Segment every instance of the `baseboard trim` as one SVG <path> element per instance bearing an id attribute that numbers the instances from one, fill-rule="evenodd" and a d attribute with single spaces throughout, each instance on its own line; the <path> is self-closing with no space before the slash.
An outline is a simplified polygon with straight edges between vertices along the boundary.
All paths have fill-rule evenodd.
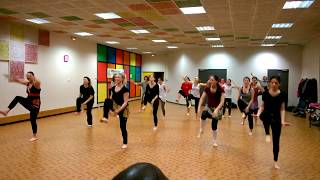
<path id="1" fill-rule="evenodd" d="M 58 115 L 73 112 L 75 112 L 76 108 L 76 106 L 71 106 L 67 107 L 61 108 L 56 109 L 40 111 L 38 117 L 38 119 L 41 118 Z M 25 113 L 27 114 L 22 114 L 6 117 L 0 118 L 0 126 L 5 125 L 21 122 L 23 122 L 29 120 L 29 113 Z M 133 98 L 128 101 L 131 101 L 140 100 L 140 98 Z M 100 103 L 101 104 L 97 104 L 97 107 L 92 107 L 95 108 L 100 107 L 104 105 Z"/>

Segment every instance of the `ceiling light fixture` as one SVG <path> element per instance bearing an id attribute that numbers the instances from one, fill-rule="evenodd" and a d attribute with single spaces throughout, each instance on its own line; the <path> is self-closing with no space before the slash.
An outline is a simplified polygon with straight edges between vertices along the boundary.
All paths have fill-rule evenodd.
<path id="1" fill-rule="evenodd" d="M 305 0 L 301 1 L 302 0 L 298 1 L 286 1 L 286 2 L 283 7 L 283 9 L 293 9 L 304 8 L 308 8 L 313 4 L 314 0 Z"/>
<path id="2" fill-rule="evenodd" d="M 111 44 L 121 44 L 119 42 L 113 41 L 106 41 L 106 43 Z"/>
<path id="3" fill-rule="evenodd" d="M 151 33 L 149 31 L 142 29 L 138 30 L 129 30 L 132 31 L 134 33 L 138 34 Z"/>
<path id="4" fill-rule="evenodd" d="M 277 24 L 273 24 L 272 27 L 273 28 L 291 28 L 292 27 L 294 23 L 275 23 Z"/>
<path id="5" fill-rule="evenodd" d="M 144 54 L 151 54 L 153 52 L 141 52 Z"/>
<path id="6" fill-rule="evenodd" d="M 100 13 L 94 14 L 97 16 L 104 19 L 113 19 L 122 18 L 120 16 L 112 12 L 108 12 L 110 13 Z"/>
<path id="7" fill-rule="evenodd" d="M 135 50 L 139 48 L 131 47 L 133 48 L 127 48 L 127 50 Z"/>
<path id="8" fill-rule="evenodd" d="M 93 34 L 86 32 L 77 32 L 73 34 L 75 34 L 81 36 L 92 36 Z"/>
<path id="9" fill-rule="evenodd" d="M 283 37 L 281 36 L 266 36 L 265 39 L 281 39 Z"/>
<path id="10" fill-rule="evenodd" d="M 165 40 L 151 40 L 154 42 L 159 43 L 164 42 L 168 42 Z"/>
<path id="11" fill-rule="evenodd" d="M 212 45 L 211 47 L 217 48 L 221 48 L 225 46 L 221 45 Z"/>
<path id="12" fill-rule="evenodd" d="M 221 39 L 216 37 L 214 38 L 204 38 L 208 41 L 219 41 Z"/>
<path id="13" fill-rule="evenodd" d="M 50 22 L 44 19 L 39 18 L 36 18 L 32 19 L 27 19 L 25 20 L 33 23 L 40 24 L 50 23 Z"/>
<path id="14" fill-rule="evenodd" d="M 172 49 L 179 48 L 176 46 L 167 46 L 167 48 Z"/>
<path id="15" fill-rule="evenodd" d="M 199 26 L 195 28 L 199 31 L 211 31 L 216 29 L 212 26 Z"/>
<path id="16" fill-rule="evenodd" d="M 180 9 L 183 13 L 184 14 L 202 14 L 206 13 L 205 8 L 204 10 L 203 6 L 199 6 L 197 7 L 188 7 L 180 8 Z"/>
<path id="17" fill-rule="evenodd" d="M 261 44 L 261 46 L 266 47 L 272 47 L 276 45 L 274 44 Z"/>

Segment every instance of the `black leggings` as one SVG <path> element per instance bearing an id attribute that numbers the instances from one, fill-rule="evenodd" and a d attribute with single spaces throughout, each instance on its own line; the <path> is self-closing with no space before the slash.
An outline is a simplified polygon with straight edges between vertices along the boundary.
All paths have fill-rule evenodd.
<path id="1" fill-rule="evenodd" d="M 127 123 L 127 118 L 123 116 L 123 111 L 118 113 L 120 122 L 120 127 L 123 139 L 123 144 L 127 144 L 128 142 L 128 135 L 126 127 Z M 104 103 L 104 117 L 107 118 L 108 118 L 108 114 L 110 110 L 114 111 L 113 106 L 113 101 L 110 99 L 106 99 Z"/>
<path id="2" fill-rule="evenodd" d="M 205 109 L 202 113 L 201 118 L 201 120 L 206 120 L 207 118 L 211 118 L 212 120 L 211 124 L 212 130 L 215 130 L 213 131 L 217 130 L 218 119 L 217 118 L 213 118 L 211 113 L 210 113 L 206 110 Z"/>
<path id="3" fill-rule="evenodd" d="M 87 106 L 86 111 L 87 117 L 87 121 L 88 125 L 92 125 L 92 109 L 94 101 L 92 100 L 91 100 L 86 104 Z M 78 112 L 82 111 L 81 110 L 81 104 L 86 101 L 86 99 L 79 97 L 78 97 L 76 101 L 77 111 Z"/>
<path id="4" fill-rule="evenodd" d="M 16 96 L 9 105 L 8 107 L 10 110 L 14 108 L 17 104 L 18 103 L 19 103 L 28 110 L 30 111 L 30 120 L 32 128 L 33 134 L 37 134 L 37 125 L 36 120 L 39 112 L 39 108 L 33 106 L 31 101 L 30 99 L 19 96 Z"/>
<path id="5" fill-rule="evenodd" d="M 190 100 L 194 99 L 195 101 L 195 112 L 197 115 L 198 111 L 198 107 L 200 98 L 194 97 L 191 93 L 188 98 L 188 100 L 192 101 Z"/>
<path id="6" fill-rule="evenodd" d="M 274 157 L 274 161 L 276 161 L 278 160 L 279 148 L 280 141 L 281 129 L 281 120 L 277 120 L 271 121 L 269 118 L 268 120 L 264 120 L 263 123 L 265 130 L 266 135 L 270 135 L 270 131 L 269 130 L 271 125 L 272 132 L 273 150 Z"/>
<path id="7" fill-rule="evenodd" d="M 248 122 L 250 130 L 254 129 L 253 128 L 253 116 L 252 115 L 253 111 L 252 110 L 248 110 L 250 111 L 246 113 L 247 112 L 244 112 L 246 116 L 247 118 L 248 116 Z"/>
<path id="8" fill-rule="evenodd" d="M 189 100 L 189 97 L 181 90 L 179 90 L 178 93 L 180 94 L 185 98 L 186 102 L 186 106 L 189 107 L 189 102 L 190 104 Z"/>
<path id="9" fill-rule="evenodd" d="M 230 98 L 225 98 L 225 100 L 223 108 L 223 116 L 225 113 L 225 109 L 228 108 L 228 112 L 230 117 L 231 113 L 232 99 Z"/>

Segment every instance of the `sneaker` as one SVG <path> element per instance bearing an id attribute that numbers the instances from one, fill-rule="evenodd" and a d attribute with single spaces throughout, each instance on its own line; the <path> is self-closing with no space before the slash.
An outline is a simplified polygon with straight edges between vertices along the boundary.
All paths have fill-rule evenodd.
<path id="1" fill-rule="evenodd" d="M 121 148 L 124 149 L 126 149 L 128 146 L 125 144 L 123 144 Z"/>

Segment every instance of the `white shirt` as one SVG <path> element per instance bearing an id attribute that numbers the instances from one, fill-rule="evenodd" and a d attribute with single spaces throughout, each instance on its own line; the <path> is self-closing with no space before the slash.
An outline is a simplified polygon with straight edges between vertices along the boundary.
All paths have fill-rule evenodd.
<path id="1" fill-rule="evenodd" d="M 194 97 L 199 98 L 200 98 L 200 86 L 198 83 L 197 85 L 193 84 L 192 85 L 191 93 Z"/>
<path id="2" fill-rule="evenodd" d="M 166 100 L 166 93 L 165 84 L 164 83 L 160 85 L 161 84 L 158 84 L 159 86 L 159 98 L 163 101 L 165 102 Z"/>
<path id="3" fill-rule="evenodd" d="M 232 98 L 232 88 L 234 88 L 230 85 L 224 84 L 223 86 L 225 93 L 225 98 Z"/>

